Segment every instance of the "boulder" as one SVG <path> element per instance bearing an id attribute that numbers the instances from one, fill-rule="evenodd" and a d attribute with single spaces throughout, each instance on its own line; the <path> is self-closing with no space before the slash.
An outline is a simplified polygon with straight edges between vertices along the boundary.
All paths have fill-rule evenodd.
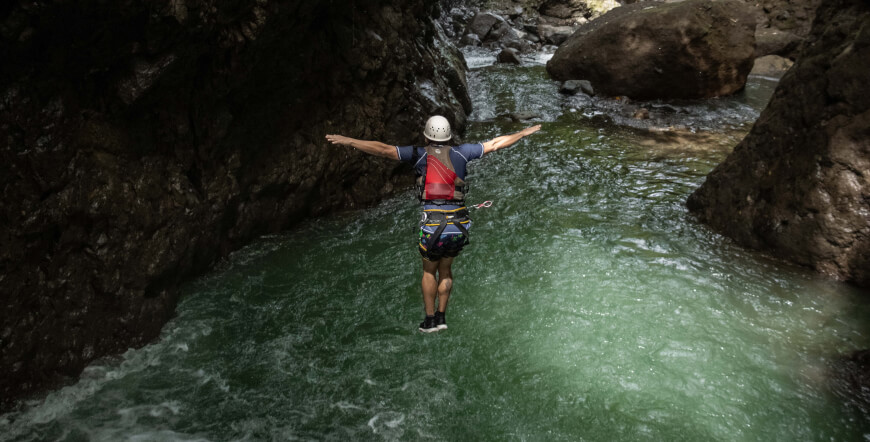
<path id="1" fill-rule="evenodd" d="M 497 44 L 504 48 L 511 48 L 515 49 L 521 53 L 526 53 L 531 51 L 532 47 L 529 41 L 520 38 L 513 34 L 509 34 L 501 39 Z"/>
<path id="2" fill-rule="evenodd" d="M 784 31 L 788 31 L 800 36 L 804 36 L 808 35 L 815 16 L 815 11 L 823 2 L 823 0 L 766 0 L 759 2 L 754 0 L 746 2 L 759 6 L 763 19 L 758 22 L 765 27 Z"/>
<path id="3" fill-rule="evenodd" d="M 491 31 L 496 25 L 507 24 L 504 18 L 495 14 L 487 12 L 479 12 L 468 23 L 465 34 L 474 34 L 478 36 L 481 41 L 487 41 Z"/>
<path id="4" fill-rule="evenodd" d="M 473 17 L 473 12 L 467 9 L 458 7 L 450 8 L 449 14 L 449 18 L 450 17 L 452 21 L 457 22 L 464 23 Z"/>
<path id="5" fill-rule="evenodd" d="M 768 55 L 777 55 L 784 56 L 795 53 L 805 39 L 793 33 L 772 28 L 764 28 L 760 27 L 755 31 L 756 42 L 755 57 L 762 57 Z"/>
<path id="6" fill-rule="evenodd" d="M 565 19 L 569 19 L 579 17 L 590 18 L 593 12 L 584 0 L 544 0 L 538 10 L 543 15 Z"/>
<path id="7" fill-rule="evenodd" d="M 522 63 L 518 55 L 518 51 L 513 48 L 505 48 L 498 54 L 497 59 L 498 63 L 503 63 L 520 65 Z"/>
<path id="8" fill-rule="evenodd" d="M 580 92 L 580 87 L 579 80 L 569 80 L 562 83 L 558 92 L 569 95 L 574 95 Z"/>
<path id="9" fill-rule="evenodd" d="M 564 42 L 575 32 L 576 28 L 569 26 L 559 26 L 542 23 L 537 26 L 537 33 L 541 40 L 546 43 L 556 45 L 560 45 Z"/>
<path id="10" fill-rule="evenodd" d="M 835 278 L 870 288 L 870 135 L 870 82 L 867 75 L 870 70 L 870 3 L 863 0 L 828 0 L 818 10 L 808 42 L 796 63 L 781 80 L 770 102 L 750 132 L 728 157 L 709 174 L 702 186 L 690 196 L 686 205 L 704 222 L 742 245 L 772 251 L 776 256 L 810 267 Z"/>
<path id="11" fill-rule="evenodd" d="M 761 2 L 754 0 L 743 0 L 749 4 L 755 6 L 758 28 L 756 35 L 757 43 L 756 57 L 767 55 L 778 55 L 792 59 L 796 58 L 804 39 L 808 35 L 816 10 L 823 0 L 765 0 Z"/>
<path id="12" fill-rule="evenodd" d="M 774 55 L 769 55 L 756 59 L 750 75 L 755 75 L 774 78 L 780 78 L 793 66 L 794 62 L 786 58 Z"/>
<path id="13" fill-rule="evenodd" d="M 518 36 L 510 24 L 506 21 L 502 21 L 493 25 L 489 32 L 483 39 L 484 42 L 488 42 L 497 41 L 505 39 L 514 39 L 518 38 Z"/>
<path id="14" fill-rule="evenodd" d="M 495 25 L 491 30 L 484 41 L 485 46 L 505 48 L 513 48 L 522 53 L 531 51 L 531 44 L 520 36 L 522 31 L 515 30 L 508 22 L 502 22 Z"/>
<path id="15" fill-rule="evenodd" d="M 510 47 L 516 49 L 521 52 L 528 52 L 531 48 L 529 42 L 519 36 L 521 35 L 502 17 L 491 13 L 478 13 L 471 19 L 466 30 L 466 35 L 460 43 L 464 45 L 474 44 L 473 37 L 468 37 L 468 35 L 473 35 L 479 38 L 482 45 L 489 47 Z"/>
<path id="16" fill-rule="evenodd" d="M 520 111 L 514 112 L 508 115 L 511 120 L 515 122 L 519 122 L 526 121 L 542 117 L 538 113 L 526 111 Z"/>
<path id="17" fill-rule="evenodd" d="M 616 8 L 581 28 L 559 47 L 547 65 L 548 72 L 556 80 L 586 79 L 592 82 L 598 92 L 609 95 L 626 95 L 636 99 L 680 98 L 691 99 L 729 95 L 742 89 L 754 60 L 754 42 L 755 18 L 745 4 L 736 0 L 688 0 L 680 3 L 640 3 Z"/>
<path id="18" fill-rule="evenodd" d="M 479 36 L 470 33 L 464 35 L 460 40 L 460 46 L 480 46 L 482 43 Z"/>
<path id="19" fill-rule="evenodd" d="M 568 80 L 563 83 L 560 88 L 560 92 L 565 94 L 574 95 L 581 92 L 591 96 L 594 95 L 594 91 L 590 82 L 586 80 Z"/>
<path id="20" fill-rule="evenodd" d="M 510 19 L 517 19 L 517 18 L 522 16 L 525 11 L 525 9 L 521 6 L 516 6 L 509 10 L 508 10 L 506 16 L 507 14 Z"/>

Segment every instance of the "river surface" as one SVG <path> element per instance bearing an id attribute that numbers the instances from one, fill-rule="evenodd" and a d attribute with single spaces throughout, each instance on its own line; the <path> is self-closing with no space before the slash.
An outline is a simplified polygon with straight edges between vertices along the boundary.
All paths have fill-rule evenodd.
<path id="1" fill-rule="evenodd" d="M 833 393 L 828 373 L 836 356 L 870 346 L 870 312 L 865 293 L 736 245 L 694 221 L 683 202 L 749 129 L 776 85 L 755 77 L 738 97 L 691 103 L 645 103 L 655 118 L 642 121 L 626 117 L 624 100 L 562 97 L 541 64 L 546 56 L 528 57 L 526 67 L 491 66 L 493 54 L 469 52 L 470 86 L 476 108 L 465 141 L 486 140 L 540 121 L 544 129 L 513 147 L 471 164 L 472 202 L 493 201 L 492 207 L 473 211 L 472 242 L 455 263 L 455 288 L 447 318 L 450 329 L 425 336 L 416 330 L 422 317 L 419 258 L 414 246 L 419 211 L 411 189 L 367 210 L 308 221 L 289 233 L 263 238 L 233 255 L 210 274 L 187 284 L 177 314 L 154 344 L 91 364 L 78 382 L 0 418 L 0 441 L 318 440 L 484 440 L 574 441 L 701 440 L 746 441 L 856 440 L 870 438 L 870 426 L 859 408 Z M 508 113 L 535 113 L 531 122 L 514 122 Z"/>

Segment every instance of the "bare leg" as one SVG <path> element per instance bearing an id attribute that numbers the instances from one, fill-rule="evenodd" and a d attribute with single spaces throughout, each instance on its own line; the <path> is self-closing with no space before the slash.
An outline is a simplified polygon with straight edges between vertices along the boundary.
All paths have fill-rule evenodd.
<path id="1" fill-rule="evenodd" d="M 439 262 L 443 260 L 433 262 L 423 259 L 423 274 L 421 284 L 425 313 L 428 317 L 434 315 L 435 309 L 435 301 L 438 285 L 436 278 L 436 273 L 439 268 Z"/>
<path id="2" fill-rule="evenodd" d="M 452 272 L 452 263 L 454 259 L 452 256 L 448 258 L 442 258 L 438 264 L 438 284 L 437 288 L 438 302 L 438 311 L 444 313 L 446 310 L 449 298 L 451 293 L 453 281 Z"/>

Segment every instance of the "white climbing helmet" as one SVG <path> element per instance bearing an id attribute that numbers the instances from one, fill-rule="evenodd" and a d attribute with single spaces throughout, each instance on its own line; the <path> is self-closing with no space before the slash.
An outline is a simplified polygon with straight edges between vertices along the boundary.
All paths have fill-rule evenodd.
<path id="1" fill-rule="evenodd" d="M 452 136 L 449 121 L 443 116 L 436 115 L 429 118 L 426 123 L 424 129 L 423 134 L 427 139 L 438 142 L 446 141 L 450 140 Z"/>

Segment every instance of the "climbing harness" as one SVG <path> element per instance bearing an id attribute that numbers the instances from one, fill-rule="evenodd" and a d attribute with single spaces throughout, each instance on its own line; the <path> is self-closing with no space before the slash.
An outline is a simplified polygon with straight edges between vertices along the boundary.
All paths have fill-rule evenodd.
<path id="1" fill-rule="evenodd" d="M 426 249 L 430 250 L 438 240 L 448 225 L 452 224 L 457 227 L 464 238 L 464 245 L 469 244 L 469 236 L 468 231 L 465 225 L 469 224 L 470 220 L 467 207 L 461 207 L 456 209 L 424 209 L 421 225 L 425 226 L 436 227 L 434 232 L 429 238 L 426 245 Z"/>
<path id="2" fill-rule="evenodd" d="M 454 209 L 424 209 L 421 226 L 435 227 L 434 231 L 423 246 L 426 250 L 430 250 L 437 242 L 448 225 L 454 225 L 464 237 L 464 245 L 469 244 L 469 234 L 466 226 L 470 223 L 469 208 L 465 206 L 465 196 L 468 190 L 466 182 L 457 176 L 450 154 L 452 146 L 429 145 L 425 147 L 426 165 L 424 173 L 417 178 L 418 197 L 424 204 L 437 205 L 457 205 L 462 207 Z M 492 206 L 491 200 L 470 207 L 477 209 Z"/>

